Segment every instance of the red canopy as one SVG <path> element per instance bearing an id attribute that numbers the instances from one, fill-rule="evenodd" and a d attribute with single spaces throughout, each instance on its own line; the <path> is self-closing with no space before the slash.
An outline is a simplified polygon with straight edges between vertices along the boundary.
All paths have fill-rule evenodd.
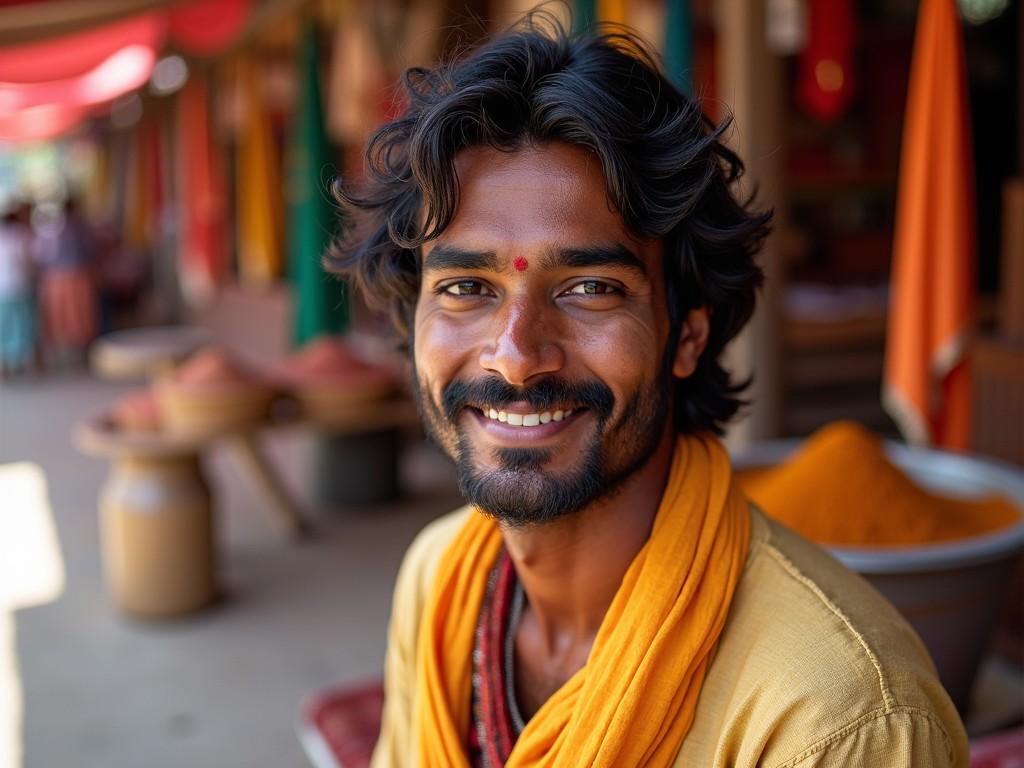
<path id="1" fill-rule="evenodd" d="M 144 45 L 158 51 L 163 45 L 167 24 L 165 15 L 160 13 L 148 13 L 97 28 L 44 41 L 0 49 L 0 82 L 7 84 L 26 84 L 67 79 L 81 75 L 97 67 L 116 52 L 130 45 Z"/>
<path id="2" fill-rule="evenodd" d="M 52 104 L 45 104 L 18 111 L 6 116 L 0 116 L 0 141 L 12 142 L 53 138 L 71 129 L 88 115 L 87 107 Z"/>
<path id="3" fill-rule="evenodd" d="M 0 50 L 0 139 L 10 140 L 50 138 L 68 130 L 88 115 L 91 106 L 108 102 L 145 84 L 169 32 L 175 44 L 188 52 L 207 55 L 224 50 L 237 40 L 248 18 L 251 0 L 195 0 L 163 10 L 156 10 L 89 29 Z"/>
<path id="4" fill-rule="evenodd" d="M 0 117 L 7 117 L 20 110 L 50 104 L 73 107 L 90 105 L 109 101 L 146 83 L 156 60 L 156 52 L 153 47 L 143 44 L 130 44 L 115 51 L 93 68 L 79 75 L 62 79 L 31 83 L 0 83 Z"/>
<path id="5" fill-rule="evenodd" d="M 188 52 L 200 55 L 208 55 L 219 52 L 234 43 L 241 32 L 248 17 L 251 0 L 204 0 L 204 1 L 174 6 L 168 13 L 171 35 L 176 45 Z"/>

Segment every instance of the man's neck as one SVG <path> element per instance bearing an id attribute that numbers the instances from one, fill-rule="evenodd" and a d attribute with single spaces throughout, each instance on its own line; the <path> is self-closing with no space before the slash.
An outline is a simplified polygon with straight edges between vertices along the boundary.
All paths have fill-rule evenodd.
<path id="1" fill-rule="evenodd" d="M 608 499 L 600 500 L 566 519 L 549 524 L 524 528 L 502 527 L 502 536 L 528 600 L 521 625 L 534 633 L 531 644 L 553 659 L 571 649 L 588 651 L 627 569 L 648 538 L 666 484 L 675 442 L 668 429 L 651 459 Z"/>

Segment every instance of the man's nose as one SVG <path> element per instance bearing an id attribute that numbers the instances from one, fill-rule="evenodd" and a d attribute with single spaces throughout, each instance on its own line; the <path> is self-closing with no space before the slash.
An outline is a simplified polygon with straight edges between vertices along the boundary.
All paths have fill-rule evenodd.
<path id="1" fill-rule="evenodd" d="M 550 316 L 550 308 L 540 301 L 531 300 L 527 297 L 518 297 L 509 300 L 506 306 L 495 315 L 494 341 L 481 349 L 480 364 L 484 369 L 499 374 L 511 385 L 522 386 L 535 376 L 557 372 L 565 365 L 565 358 L 562 340 L 559 336 L 556 322 Z"/>

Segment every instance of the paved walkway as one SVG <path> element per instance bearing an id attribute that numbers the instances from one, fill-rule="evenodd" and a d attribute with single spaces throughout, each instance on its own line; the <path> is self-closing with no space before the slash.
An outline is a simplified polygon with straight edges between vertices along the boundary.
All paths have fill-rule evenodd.
<path id="1" fill-rule="evenodd" d="M 8 537 L 0 552 L 27 551 L 13 536 L 45 548 L 49 508 L 56 533 L 50 586 L 20 600 L 8 595 L 17 585 L 0 588 L 0 768 L 55 768 L 59 766 L 122 768 L 238 767 L 245 768 L 307 766 L 293 729 L 303 696 L 337 681 L 358 681 L 380 676 L 391 588 L 402 551 L 424 522 L 458 504 L 447 466 L 431 451 L 415 446 L 405 469 L 422 487 L 417 499 L 373 509 L 322 512 L 315 517 L 317 536 L 298 546 L 281 540 L 253 492 L 227 456 L 215 452 L 207 466 L 222 500 L 218 534 L 224 601 L 198 616 L 170 623 L 139 623 L 115 614 L 102 583 L 96 498 L 107 469 L 104 462 L 77 454 L 68 437 L 75 421 L 104 407 L 129 388 L 77 374 L 58 374 L 51 378 L 0 385 L 0 470 L 16 461 L 37 464 L 45 477 L 48 499 L 33 526 L 16 525 L 30 513 L 11 501 L 9 489 L 0 487 L 0 538 Z M 276 434 L 267 447 L 300 499 L 308 467 L 304 435 Z"/>

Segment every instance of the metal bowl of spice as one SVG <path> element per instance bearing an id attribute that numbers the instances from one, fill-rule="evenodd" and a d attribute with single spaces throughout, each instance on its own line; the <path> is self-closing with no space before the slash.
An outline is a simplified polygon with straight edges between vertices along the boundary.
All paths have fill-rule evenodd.
<path id="1" fill-rule="evenodd" d="M 858 425 L 841 422 L 825 428 L 805 441 L 787 440 L 761 443 L 734 457 L 738 480 L 750 497 L 771 516 L 828 549 L 842 563 L 865 578 L 893 603 L 921 636 L 954 703 L 964 712 L 976 672 L 988 645 L 1010 576 L 1024 549 L 1024 471 L 990 459 L 919 448 L 881 440 Z"/>

